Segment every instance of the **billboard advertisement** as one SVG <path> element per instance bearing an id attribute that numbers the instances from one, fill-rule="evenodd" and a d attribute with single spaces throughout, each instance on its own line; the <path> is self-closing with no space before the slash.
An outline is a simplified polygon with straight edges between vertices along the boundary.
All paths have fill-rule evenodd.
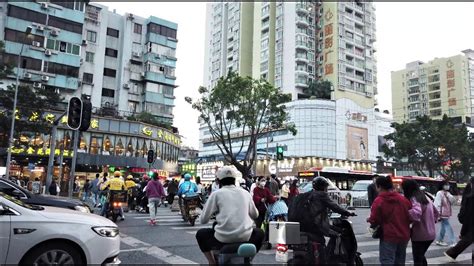
<path id="1" fill-rule="evenodd" d="M 347 135 L 347 158 L 350 160 L 368 160 L 368 130 L 365 128 L 354 127 L 348 125 L 346 129 Z"/>

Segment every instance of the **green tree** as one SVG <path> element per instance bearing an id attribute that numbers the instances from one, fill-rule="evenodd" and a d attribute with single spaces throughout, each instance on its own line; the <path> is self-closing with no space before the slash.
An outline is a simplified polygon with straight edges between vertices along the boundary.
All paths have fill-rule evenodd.
<path id="1" fill-rule="evenodd" d="M 128 120 L 133 121 L 138 121 L 149 124 L 165 128 L 169 129 L 173 128 L 171 124 L 162 122 L 157 119 L 156 116 L 148 112 L 142 112 L 136 115 L 127 117 Z"/>
<path id="2" fill-rule="evenodd" d="M 469 176 L 472 168 L 473 158 L 472 146 L 474 141 L 470 138 L 465 125 L 459 126 L 455 126 L 452 120 L 445 115 L 441 120 L 433 120 L 426 116 L 418 117 L 414 123 L 395 123 L 391 125 L 396 131 L 384 137 L 392 141 L 396 144 L 390 147 L 384 145 L 384 153 L 388 159 L 393 158 L 395 162 L 406 164 L 414 170 L 418 175 L 425 176 L 431 176 L 440 175 L 447 176 L 452 179 L 457 179 L 461 173 L 461 178 Z"/>
<path id="3" fill-rule="evenodd" d="M 304 89 L 303 92 L 309 96 L 313 96 L 319 99 L 326 99 L 330 100 L 331 98 L 332 85 L 330 81 L 321 81 L 317 80 L 319 81 L 314 81 L 309 84 L 308 88 Z"/>
<path id="4" fill-rule="evenodd" d="M 215 87 L 210 90 L 204 87 L 199 87 L 200 99 L 194 101 L 189 97 L 185 98 L 188 103 L 192 104 L 192 107 L 200 113 L 200 121 L 207 125 L 212 136 L 212 140 L 217 146 L 224 157 L 227 163 L 234 165 L 243 175 L 249 174 L 256 157 L 254 152 L 258 138 L 273 128 L 287 128 L 293 135 L 297 134 L 294 125 L 289 124 L 285 104 L 291 100 L 291 96 L 283 93 L 263 79 L 257 80 L 247 77 L 243 77 L 231 72 L 225 77 L 220 78 Z M 238 159 L 243 153 L 243 160 Z"/>
<path id="5" fill-rule="evenodd" d="M 30 86 L 26 86 L 20 85 L 18 88 L 17 107 L 15 127 L 15 136 L 23 132 L 34 133 L 48 133 L 52 124 L 43 119 L 44 111 L 57 109 L 57 105 L 65 100 L 53 89 L 43 87 L 35 89 Z M 15 90 L 15 85 L 11 85 L 0 93 L 0 128 L 11 128 L 11 121 Z M 6 145 L 6 143 L 2 143 L 2 145 Z"/>

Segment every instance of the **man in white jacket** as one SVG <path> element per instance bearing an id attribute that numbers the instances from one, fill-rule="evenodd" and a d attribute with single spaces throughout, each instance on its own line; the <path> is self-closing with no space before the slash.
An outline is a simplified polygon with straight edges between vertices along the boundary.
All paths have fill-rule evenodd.
<path id="1" fill-rule="evenodd" d="M 254 221 L 258 216 L 258 211 L 249 193 L 235 185 L 238 174 L 234 166 L 225 166 L 217 171 L 217 178 L 219 179 L 220 189 L 211 194 L 201 214 L 200 218 L 201 224 L 207 224 L 211 216 L 217 212 L 216 217 L 216 225 L 212 228 L 204 228 L 199 230 L 196 234 L 196 238 L 200 248 L 206 257 L 210 265 L 215 265 L 216 262 L 211 252 L 213 250 L 219 249 L 226 244 L 245 242 L 253 243 L 256 247 L 258 251 L 261 247 L 265 233 L 259 228 L 253 228 Z"/>

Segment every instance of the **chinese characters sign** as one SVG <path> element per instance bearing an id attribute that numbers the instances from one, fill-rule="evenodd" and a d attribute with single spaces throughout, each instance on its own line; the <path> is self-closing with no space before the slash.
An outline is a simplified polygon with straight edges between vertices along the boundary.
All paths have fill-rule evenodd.
<path id="1" fill-rule="evenodd" d="M 324 43 L 323 41 L 324 47 L 324 75 L 328 76 L 329 75 L 334 75 L 335 71 L 334 60 L 334 52 L 337 48 L 334 42 L 335 38 L 334 37 L 334 25 L 338 24 L 333 22 L 335 17 L 331 7 L 328 6 L 323 9 L 327 10 L 324 15 L 325 24 L 323 32 L 324 34 Z M 333 3 L 328 3 L 329 5 Z"/>
<path id="2" fill-rule="evenodd" d="M 455 73 L 453 69 L 450 69 L 446 71 L 447 86 L 448 94 L 448 105 L 449 107 L 458 105 L 457 104 L 457 101 L 455 96 L 453 95 L 455 91 Z M 452 67 L 452 64 L 449 64 L 449 61 L 447 66 L 450 68 Z"/>
<path id="3" fill-rule="evenodd" d="M 156 131 L 156 136 L 158 139 L 166 141 L 166 142 L 178 145 L 181 143 L 180 138 L 166 131 L 159 129 L 157 130 Z M 141 128 L 141 133 L 149 137 L 151 137 L 155 134 L 153 134 L 155 131 L 149 127 L 145 126 Z"/>
<path id="4" fill-rule="evenodd" d="M 51 151 L 49 148 L 43 149 L 45 148 L 35 148 L 31 147 L 21 148 L 12 147 L 11 150 L 12 154 L 25 154 L 30 155 L 45 156 L 49 156 Z M 73 155 L 73 151 L 67 150 L 63 150 L 63 156 L 66 157 L 72 157 Z M 60 155 L 61 151 L 60 149 L 55 149 L 55 150 L 54 154 L 58 156 Z"/>

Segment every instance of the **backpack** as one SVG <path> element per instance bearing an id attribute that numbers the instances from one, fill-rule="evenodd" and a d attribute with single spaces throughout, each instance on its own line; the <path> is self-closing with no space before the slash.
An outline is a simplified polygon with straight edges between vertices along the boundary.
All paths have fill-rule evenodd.
<path id="1" fill-rule="evenodd" d="M 288 209 L 288 221 L 295 222 L 299 222 L 302 227 L 311 226 L 313 223 L 314 216 L 311 211 L 314 208 L 311 208 L 312 195 L 311 191 L 306 193 L 302 193 L 298 195 L 292 200 Z"/>

